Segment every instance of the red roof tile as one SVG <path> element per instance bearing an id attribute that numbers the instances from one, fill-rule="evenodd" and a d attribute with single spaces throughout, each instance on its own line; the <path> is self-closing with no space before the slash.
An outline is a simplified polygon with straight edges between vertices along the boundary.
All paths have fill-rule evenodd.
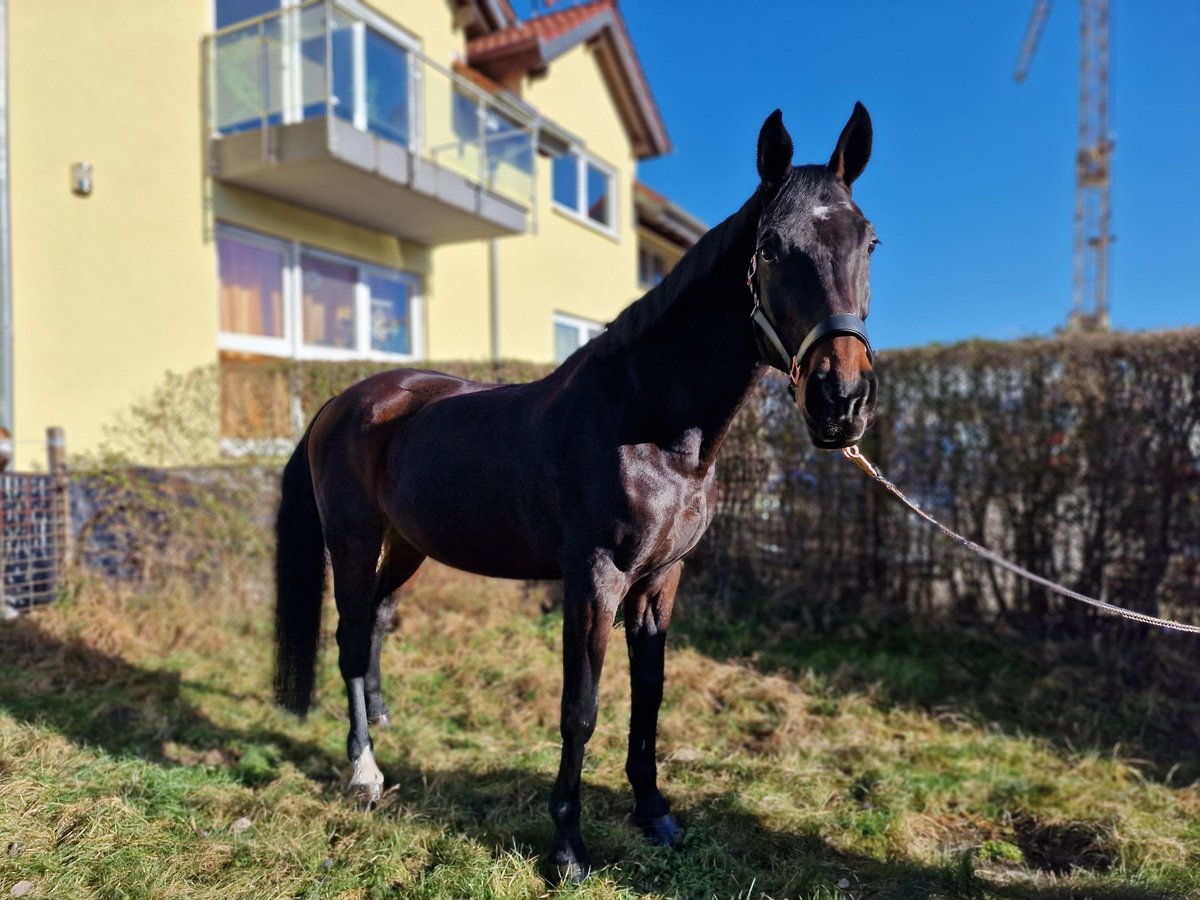
<path id="1" fill-rule="evenodd" d="M 614 8 L 613 0 L 594 0 L 587 3 L 538 16 L 525 22 L 470 41 L 468 45 L 468 55 L 474 60 L 480 60 L 511 51 L 515 48 L 533 44 L 537 38 L 552 40 L 583 24 L 605 10 Z"/>

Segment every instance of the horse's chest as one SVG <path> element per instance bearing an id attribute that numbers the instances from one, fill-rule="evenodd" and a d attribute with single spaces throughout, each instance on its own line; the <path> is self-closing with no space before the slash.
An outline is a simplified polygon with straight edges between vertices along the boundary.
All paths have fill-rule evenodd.
<path id="1" fill-rule="evenodd" d="M 657 568 L 674 562 L 694 548 L 711 520 L 715 496 L 715 481 L 711 470 L 700 477 L 681 474 L 674 465 L 654 465 L 644 467 L 637 478 L 631 480 L 629 494 L 630 523 L 618 550 L 618 565 L 625 570 Z"/>

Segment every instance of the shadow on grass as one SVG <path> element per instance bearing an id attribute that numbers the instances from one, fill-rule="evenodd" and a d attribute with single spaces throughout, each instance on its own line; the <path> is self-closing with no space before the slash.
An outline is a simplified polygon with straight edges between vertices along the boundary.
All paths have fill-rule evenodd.
<path id="1" fill-rule="evenodd" d="M 958 628 L 946 623 L 924 629 L 905 626 L 872 629 L 860 626 L 843 629 L 840 634 L 812 636 L 786 620 L 762 624 L 709 614 L 705 600 L 696 597 L 696 610 L 683 597 L 684 614 L 676 617 L 673 637 L 714 659 L 746 661 L 761 671 L 799 677 L 810 671 L 833 692 L 869 691 L 883 707 L 900 706 L 935 714 L 944 713 L 995 726 L 1010 735 L 1034 735 L 1067 752 L 1095 751 L 1138 762 L 1146 776 L 1173 786 L 1189 785 L 1200 777 L 1200 685 L 1195 676 L 1200 664 L 1200 642 L 1181 634 L 1150 634 L 1140 642 L 1112 640 L 1113 634 L 1097 635 L 1096 641 L 1037 640 L 976 622 Z"/>
<path id="2" fill-rule="evenodd" d="M 688 830 L 682 851 L 647 846 L 629 821 L 630 797 L 625 787 L 585 784 L 585 830 L 600 877 L 640 893 L 654 892 L 672 896 L 819 896 L 900 900 L 931 897 L 956 898 L 1002 897 L 1017 900 L 1067 900 L 1071 898 L 1147 900 L 1164 894 L 1125 887 L 1055 887 L 1006 884 L 978 877 L 961 860 L 936 867 L 904 859 L 884 861 L 840 851 L 819 836 L 773 829 L 743 807 L 734 793 L 680 805 L 676 811 Z M 136 756 L 165 767 L 211 761 L 204 756 L 233 746 L 268 746 L 311 778 L 334 789 L 348 768 L 339 754 L 271 727 L 235 728 L 217 723 L 184 697 L 184 687 L 247 703 L 262 703 L 261 696 L 232 694 L 210 686 L 188 684 L 179 675 L 146 669 L 82 644 L 66 642 L 40 631 L 34 619 L 24 619 L 0 629 L 0 707 L 16 719 L 50 728 L 77 744 L 93 746 L 115 756 Z M 382 761 L 389 787 L 377 815 L 384 819 L 414 816 L 484 845 L 496 859 L 514 847 L 526 856 L 539 856 L 552 835 L 544 806 L 552 785 L 551 772 L 535 774 L 503 765 L 482 772 L 423 768 L 419 760 Z M 237 766 L 239 761 L 219 755 L 211 764 Z M 245 783 L 256 787 L 253 770 Z"/>

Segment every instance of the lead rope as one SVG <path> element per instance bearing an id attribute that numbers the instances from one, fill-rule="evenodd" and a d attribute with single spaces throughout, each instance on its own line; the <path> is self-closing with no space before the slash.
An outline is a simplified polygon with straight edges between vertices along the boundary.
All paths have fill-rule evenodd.
<path id="1" fill-rule="evenodd" d="M 1032 572 L 1004 558 L 947 527 L 921 509 L 908 498 L 869 461 L 856 445 L 842 449 L 843 456 L 855 463 L 862 471 L 894 495 L 915 514 L 961 545 L 998 566 L 1061 595 L 1113 614 L 1144 624 L 1161 626 L 1165 629 L 1200 635 L 1200 626 L 1180 623 L 1140 613 L 1110 604 L 1066 588 Z"/>

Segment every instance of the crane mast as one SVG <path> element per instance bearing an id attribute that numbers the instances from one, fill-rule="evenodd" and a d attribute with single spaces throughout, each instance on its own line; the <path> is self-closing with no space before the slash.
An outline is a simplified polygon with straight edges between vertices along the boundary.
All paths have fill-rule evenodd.
<path id="1" fill-rule="evenodd" d="M 1080 95 L 1074 219 L 1074 260 L 1072 308 L 1067 321 L 1068 331 L 1106 330 L 1110 327 L 1109 300 L 1110 249 L 1114 239 L 1111 230 L 1111 161 L 1114 142 L 1110 136 L 1108 92 L 1109 80 L 1109 27 L 1108 0 L 1080 0 Z M 1013 76 L 1018 83 L 1025 80 L 1049 13 L 1052 0 L 1036 0 Z"/>

